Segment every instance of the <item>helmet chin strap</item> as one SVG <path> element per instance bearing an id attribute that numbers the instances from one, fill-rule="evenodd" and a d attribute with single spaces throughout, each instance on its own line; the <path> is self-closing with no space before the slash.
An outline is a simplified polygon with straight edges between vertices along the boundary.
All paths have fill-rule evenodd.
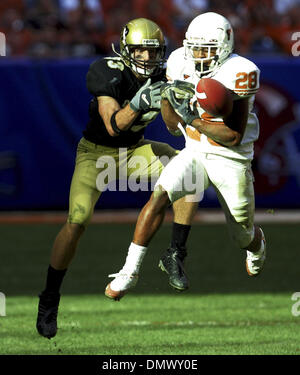
<path id="1" fill-rule="evenodd" d="M 118 52 L 117 52 L 115 48 L 114 43 L 113 44 L 112 42 L 111 47 L 114 53 L 118 56 L 122 58 L 122 55 Z"/>

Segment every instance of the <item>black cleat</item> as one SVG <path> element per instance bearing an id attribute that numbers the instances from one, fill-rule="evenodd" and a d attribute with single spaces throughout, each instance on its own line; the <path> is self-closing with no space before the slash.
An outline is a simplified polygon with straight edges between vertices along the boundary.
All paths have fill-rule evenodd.
<path id="1" fill-rule="evenodd" d="M 179 249 L 173 248 L 171 246 L 161 258 L 159 262 L 159 266 L 162 271 L 166 272 L 169 276 L 169 283 L 172 287 L 178 291 L 183 291 L 189 288 L 189 284 L 188 279 L 185 273 L 183 262 L 185 257 L 186 257 L 187 253 L 185 248 Z"/>
<path id="2" fill-rule="evenodd" d="M 38 314 L 36 326 L 37 330 L 39 334 L 49 339 L 55 336 L 57 332 L 57 319 L 58 309 L 60 298 L 60 294 L 58 293 L 46 292 L 42 292 L 39 296 Z"/>

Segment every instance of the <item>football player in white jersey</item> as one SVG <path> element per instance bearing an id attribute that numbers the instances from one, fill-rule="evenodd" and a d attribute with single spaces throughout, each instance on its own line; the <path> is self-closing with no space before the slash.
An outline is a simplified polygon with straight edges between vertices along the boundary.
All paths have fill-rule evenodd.
<path id="1" fill-rule="evenodd" d="M 167 75 L 169 82 L 164 85 L 161 91 L 162 99 L 162 115 L 167 127 L 172 134 L 178 135 L 179 127 L 185 136 L 186 146 L 166 167 L 157 182 L 152 196 L 139 215 L 132 243 L 142 247 L 145 251 L 151 240 L 163 221 L 165 211 L 169 205 L 180 198 L 194 194 L 194 199 L 200 200 L 201 194 L 209 186 L 213 186 L 225 214 L 231 237 L 235 244 L 245 252 L 247 273 L 251 276 L 256 276 L 261 272 L 266 258 L 266 243 L 262 229 L 254 224 L 255 201 L 251 165 L 253 157 L 253 142 L 257 140 L 259 133 L 259 122 L 252 110 L 255 94 L 259 87 L 259 70 L 255 64 L 249 60 L 233 53 L 234 36 L 232 28 L 228 20 L 219 14 L 208 12 L 198 16 L 190 23 L 182 47 L 174 51 L 170 56 L 167 63 Z M 195 87 L 202 77 L 209 77 L 219 81 L 231 91 L 233 96 L 233 110 L 226 118 L 215 118 L 204 111 L 198 104 L 195 94 Z M 187 281 L 183 265 L 185 254 L 167 253 L 161 257 L 159 267 L 168 274 L 170 286 L 177 287 L 172 284 L 173 274 L 180 274 Z M 119 285 L 122 296 L 134 284 Z M 187 184 L 190 180 L 197 181 L 197 185 Z"/>

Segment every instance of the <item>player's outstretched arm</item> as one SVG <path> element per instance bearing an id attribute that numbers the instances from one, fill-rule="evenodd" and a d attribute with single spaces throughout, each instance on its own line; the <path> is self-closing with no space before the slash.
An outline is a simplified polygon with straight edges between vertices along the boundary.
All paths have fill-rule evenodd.
<path id="1" fill-rule="evenodd" d="M 109 134 L 113 137 L 118 136 L 122 131 L 126 131 L 137 117 L 140 112 L 136 112 L 130 108 L 129 104 L 125 106 L 125 107 L 121 109 L 120 105 L 114 98 L 106 96 L 101 96 L 97 98 L 98 100 L 98 111 L 103 120 L 107 130 Z"/>
<path id="2" fill-rule="evenodd" d="M 160 110 L 161 105 L 160 88 L 162 81 L 157 82 L 151 85 L 151 81 L 149 78 L 146 83 L 140 88 L 131 100 L 125 107 L 121 109 L 119 103 L 114 98 L 106 96 L 98 96 L 98 111 L 104 122 L 107 130 L 110 135 L 114 137 L 120 135 L 122 131 L 128 130 L 141 111 L 147 111 L 151 109 Z"/>
<path id="3" fill-rule="evenodd" d="M 177 136 L 181 136 L 182 132 L 179 130 L 177 126 L 178 122 L 179 122 L 184 126 L 185 124 L 181 117 L 175 112 L 167 99 L 162 99 L 161 104 L 161 112 L 163 120 L 165 123 L 168 130 L 172 135 Z"/>

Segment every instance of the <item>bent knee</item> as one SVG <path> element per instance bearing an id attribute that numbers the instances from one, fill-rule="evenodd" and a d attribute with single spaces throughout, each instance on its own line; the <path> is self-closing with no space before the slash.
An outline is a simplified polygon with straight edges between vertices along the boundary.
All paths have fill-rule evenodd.
<path id="1" fill-rule="evenodd" d="M 72 224 L 76 224 L 80 227 L 86 228 L 88 225 L 90 221 L 92 214 L 91 210 L 86 209 L 83 205 L 76 204 L 76 206 L 70 209 L 67 221 L 67 223 Z"/>
<path id="2" fill-rule="evenodd" d="M 150 198 L 149 203 L 150 206 L 153 210 L 158 212 L 167 208 L 171 203 L 167 192 L 160 186 L 158 186 L 153 193 Z"/>

